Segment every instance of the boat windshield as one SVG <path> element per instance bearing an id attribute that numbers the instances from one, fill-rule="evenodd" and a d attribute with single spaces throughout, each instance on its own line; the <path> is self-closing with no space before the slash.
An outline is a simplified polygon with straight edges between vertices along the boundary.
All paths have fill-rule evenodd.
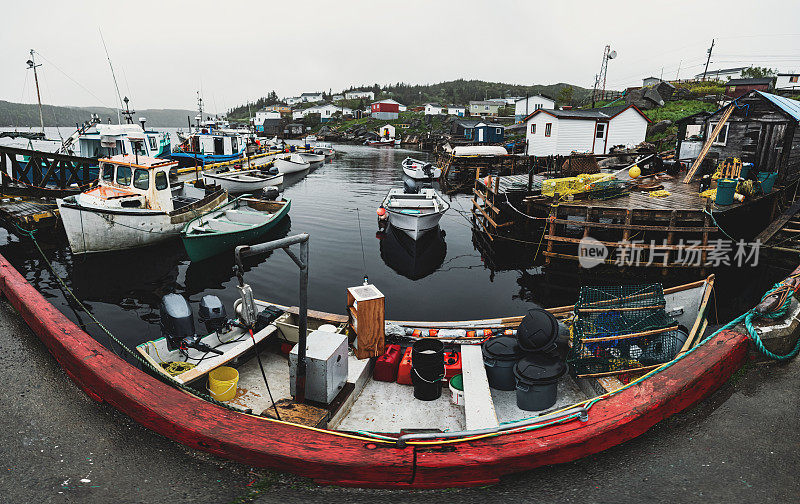
<path id="1" fill-rule="evenodd" d="M 109 163 L 104 163 L 103 166 L 102 176 L 103 180 L 108 182 L 112 182 L 114 177 L 114 165 Z"/>
<path id="2" fill-rule="evenodd" d="M 131 181 L 131 167 L 127 166 L 119 165 L 117 166 L 116 183 L 119 185 L 129 186 Z"/>
<path id="3" fill-rule="evenodd" d="M 149 171 L 145 169 L 137 169 L 134 171 L 133 186 L 136 188 L 142 190 L 147 190 L 149 187 Z"/>
<path id="4" fill-rule="evenodd" d="M 161 171 L 156 173 L 155 180 L 156 189 L 161 190 L 166 189 L 168 185 L 168 180 L 165 172 Z"/>

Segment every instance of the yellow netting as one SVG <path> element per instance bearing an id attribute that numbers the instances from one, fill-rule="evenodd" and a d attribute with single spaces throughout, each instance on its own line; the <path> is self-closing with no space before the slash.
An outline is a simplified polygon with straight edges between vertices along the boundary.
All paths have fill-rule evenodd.
<path id="1" fill-rule="evenodd" d="M 592 183 L 604 178 L 608 178 L 609 174 L 598 173 L 594 174 L 583 174 L 573 177 L 557 178 L 544 180 L 542 183 L 542 195 L 553 197 L 557 194 L 563 195 L 568 194 L 574 194 L 584 192 L 589 190 Z"/>

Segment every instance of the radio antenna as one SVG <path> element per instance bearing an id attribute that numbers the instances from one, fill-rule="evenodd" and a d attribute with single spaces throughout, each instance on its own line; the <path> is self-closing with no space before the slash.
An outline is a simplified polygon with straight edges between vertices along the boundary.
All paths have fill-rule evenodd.
<path id="1" fill-rule="evenodd" d="M 100 36 L 107 58 L 111 71 L 120 107 L 117 112 L 118 114 L 118 124 L 121 124 L 121 112 L 123 105 L 122 97 L 119 88 L 112 63 L 108 52 L 107 47 L 102 34 L 102 32 L 99 27 L 98 29 Z"/>

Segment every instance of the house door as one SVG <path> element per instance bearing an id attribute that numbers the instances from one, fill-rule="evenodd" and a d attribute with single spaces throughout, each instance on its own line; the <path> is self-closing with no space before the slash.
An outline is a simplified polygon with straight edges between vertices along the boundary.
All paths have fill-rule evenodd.
<path id="1" fill-rule="evenodd" d="M 594 143 L 593 144 L 593 154 L 605 154 L 606 152 L 607 135 L 608 123 L 599 122 L 596 123 Z"/>
<path id="2" fill-rule="evenodd" d="M 477 138 L 478 136 L 477 141 L 480 143 L 484 142 L 484 130 L 485 129 L 481 128 L 477 130 L 478 133 Z"/>

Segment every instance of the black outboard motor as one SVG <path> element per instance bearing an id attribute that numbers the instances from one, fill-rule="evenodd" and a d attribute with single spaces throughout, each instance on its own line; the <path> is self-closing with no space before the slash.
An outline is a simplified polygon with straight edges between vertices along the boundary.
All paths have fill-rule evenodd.
<path id="1" fill-rule="evenodd" d="M 213 332 L 222 333 L 228 325 L 227 313 L 224 305 L 217 296 L 207 295 L 201 299 L 198 316 L 200 322 L 204 323 L 206 329 L 209 333 Z"/>
<path id="2" fill-rule="evenodd" d="M 280 196 L 280 192 L 278 188 L 274 186 L 268 186 L 262 190 L 262 199 L 273 201 L 277 201 Z"/>
<path id="3" fill-rule="evenodd" d="M 423 173 L 429 178 L 433 178 L 433 167 L 431 163 L 427 163 L 423 165 Z"/>
<path id="4" fill-rule="evenodd" d="M 169 350 L 194 348 L 201 351 L 208 351 L 222 355 L 221 351 L 214 349 L 200 341 L 200 337 L 196 334 L 191 309 L 187 301 L 179 294 L 172 293 L 164 296 L 161 301 L 160 308 L 160 324 L 162 336 L 166 338 Z"/>
<path id="5" fill-rule="evenodd" d="M 279 174 L 279 170 L 275 167 L 273 166 L 268 169 L 268 174 L 274 176 Z"/>

